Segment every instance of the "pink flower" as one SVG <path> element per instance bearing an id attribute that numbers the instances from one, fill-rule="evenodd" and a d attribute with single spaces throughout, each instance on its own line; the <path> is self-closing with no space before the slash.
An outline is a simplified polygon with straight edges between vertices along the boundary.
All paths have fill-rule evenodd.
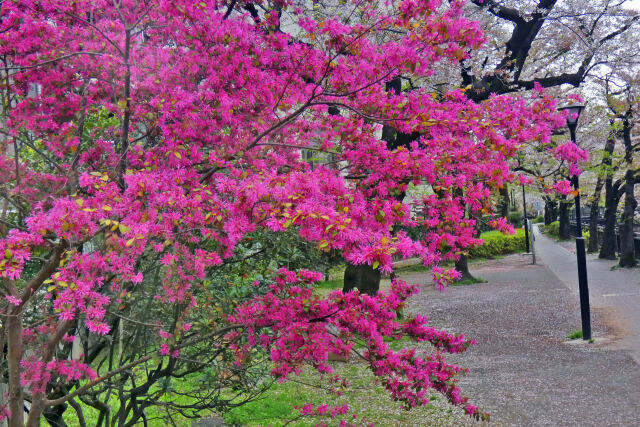
<path id="1" fill-rule="evenodd" d="M 19 298 L 15 297 L 11 295 L 6 295 L 5 298 L 8 302 L 15 306 L 19 306 L 22 302 L 23 301 Z"/>
<path id="2" fill-rule="evenodd" d="M 161 345 L 160 352 L 159 350 L 160 355 L 165 356 L 169 355 L 170 351 L 170 350 L 167 344 L 166 343 L 162 343 Z"/>

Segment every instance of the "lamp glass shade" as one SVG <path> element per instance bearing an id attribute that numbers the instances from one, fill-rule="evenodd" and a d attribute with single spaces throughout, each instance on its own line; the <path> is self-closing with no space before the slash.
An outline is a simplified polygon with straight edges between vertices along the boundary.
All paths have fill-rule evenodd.
<path id="1" fill-rule="evenodd" d="M 567 126 L 573 126 L 577 125 L 580 114 L 584 107 L 584 105 L 577 104 L 560 108 L 558 110 L 562 111 L 563 110 L 568 110 L 567 121 Z"/>

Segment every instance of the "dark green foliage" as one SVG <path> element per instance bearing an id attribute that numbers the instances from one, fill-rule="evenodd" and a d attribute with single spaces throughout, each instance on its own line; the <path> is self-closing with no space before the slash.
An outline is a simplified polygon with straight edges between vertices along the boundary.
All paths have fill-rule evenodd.
<path id="1" fill-rule="evenodd" d="M 538 216 L 532 220 L 532 222 L 537 224 L 538 223 L 543 223 L 544 221 L 544 216 L 542 215 L 540 215 Z"/>
<path id="2" fill-rule="evenodd" d="M 545 227 L 545 232 L 557 239 L 559 239 L 560 235 L 559 234 L 559 225 L 560 225 L 559 221 L 555 221 L 550 224 L 546 226 Z"/>
<path id="3" fill-rule="evenodd" d="M 494 229 L 489 224 L 493 216 L 489 215 L 483 215 L 478 219 L 476 227 L 479 232 L 486 232 L 491 231 Z"/>
<path id="4" fill-rule="evenodd" d="M 557 240 L 560 240 L 559 221 L 555 221 L 550 224 L 546 226 L 542 227 L 544 231 Z M 585 241 L 585 245 L 588 246 L 590 238 L 590 234 L 588 230 L 583 230 L 583 236 Z"/>
<path id="5" fill-rule="evenodd" d="M 511 223 L 514 227 L 519 228 L 517 227 L 522 227 L 523 223 L 523 215 L 520 211 L 514 210 L 513 210 L 509 212 L 508 218 L 507 218 L 509 223 Z"/>
<path id="6" fill-rule="evenodd" d="M 573 340 L 574 339 L 580 339 L 583 337 L 583 333 L 582 330 L 575 330 L 568 335 L 568 338 Z"/>

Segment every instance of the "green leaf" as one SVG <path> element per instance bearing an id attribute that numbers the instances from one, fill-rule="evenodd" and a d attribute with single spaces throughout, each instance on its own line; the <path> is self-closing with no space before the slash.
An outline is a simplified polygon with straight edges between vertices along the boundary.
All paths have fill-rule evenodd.
<path id="1" fill-rule="evenodd" d="M 373 263 L 372 267 L 374 270 L 378 268 L 380 264 L 381 263 L 377 260 L 376 259 Z"/>

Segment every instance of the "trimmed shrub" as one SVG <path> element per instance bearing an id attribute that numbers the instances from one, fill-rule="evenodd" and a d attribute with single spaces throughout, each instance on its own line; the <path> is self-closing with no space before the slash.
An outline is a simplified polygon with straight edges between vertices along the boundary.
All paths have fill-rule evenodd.
<path id="1" fill-rule="evenodd" d="M 560 225 L 559 221 L 555 221 L 550 224 L 544 227 L 546 233 L 547 233 L 557 239 L 561 238 L 560 237 L 559 232 L 559 225 Z"/>
<path id="2" fill-rule="evenodd" d="M 544 221 L 544 216 L 542 215 L 540 215 L 538 216 L 531 221 L 534 223 L 543 223 Z"/>
<path id="3" fill-rule="evenodd" d="M 516 233 L 512 235 L 505 235 L 498 231 L 493 231 L 482 233 L 480 237 L 484 240 L 484 245 L 473 248 L 469 251 L 469 258 L 494 258 L 498 256 L 512 253 L 523 252 L 525 251 L 525 238 L 524 229 L 516 229 Z"/>

